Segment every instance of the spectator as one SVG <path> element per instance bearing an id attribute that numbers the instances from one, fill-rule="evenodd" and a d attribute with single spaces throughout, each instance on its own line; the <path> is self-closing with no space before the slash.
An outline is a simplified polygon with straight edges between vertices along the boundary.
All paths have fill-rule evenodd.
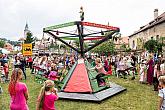
<path id="1" fill-rule="evenodd" d="M 32 57 L 29 57 L 28 60 L 29 68 L 32 69 L 33 60 Z"/>
<path id="2" fill-rule="evenodd" d="M 55 110 L 54 103 L 58 98 L 57 93 L 57 89 L 54 88 L 54 82 L 50 80 L 46 80 L 48 81 L 45 81 L 44 85 L 41 89 L 38 97 L 37 102 L 36 110 L 41 110 L 39 109 L 46 110 Z"/>
<path id="3" fill-rule="evenodd" d="M 105 71 L 108 71 L 108 61 L 106 57 L 104 57 L 104 67 Z"/>
<path id="4" fill-rule="evenodd" d="M 16 56 L 14 62 L 13 61 L 14 68 L 19 68 L 21 64 L 19 57 L 20 56 Z"/>
<path id="5" fill-rule="evenodd" d="M 26 84 L 25 84 L 19 81 L 22 79 L 22 70 L 19 68 L 17 68 L 13 70 L 12 73 L 10 80 L 10 81 L 9 85 L 8 90 L 10 94 L 11 98 L 10 106 L 10 110 L 28 110 L 27 99 L 28 101 L 28 90 Z"/>
<path id="6" fill-rule="evenodd" d="M 20 61 L 21 65 L 20 63 L 20 68 L 23 72 L 25 79 L 26 81 L 26 61 L 23 56 L 22 54 L 20 57 Z"/>
<path id="7" fill-rule="evenodd" d="M 162 75 L 165 75 L 165 63 L 164 65 L 165 61 L 165 60 L 163 60 L 161 61 L 160 70 Z"/>
<path id="8" fill-rule="evenodd" d="M 147 82 L 150 86 L 153 82 L 153 78 L 154 72 L 154 63 L 153 59 L 151 55 L 149 55 L 149 60 L 147 64 L 148 65 L 147 74 Z"/>
<path id="9" fill-rule="evenodd" d="M 159 80 L 159 84 L 161 87 L 160 91 L 159 89 L 159 94 L 158 95 L 159 97 L 158 110 L 165 110 L 165 76 L 160 76 Z"/>
<path id="10" fill-rule="evenodd" d="M 139 82 L 142 83 L 146 82 L 145 81 L 145 68 L 146 70 L 145 61 L 143 59 L 140 65 L 140 78 Z"/>

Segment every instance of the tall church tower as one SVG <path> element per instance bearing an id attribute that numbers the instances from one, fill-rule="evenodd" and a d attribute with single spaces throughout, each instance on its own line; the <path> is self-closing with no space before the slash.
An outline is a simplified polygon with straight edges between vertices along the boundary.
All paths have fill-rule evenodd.
<path id="1" fill-rule="evenodd" d="M 27 36 L 27 33 L 30 32 L 29 28 L 27 23 L 26 23 L 24 31 L 24 38 L 28 37 Z"/>

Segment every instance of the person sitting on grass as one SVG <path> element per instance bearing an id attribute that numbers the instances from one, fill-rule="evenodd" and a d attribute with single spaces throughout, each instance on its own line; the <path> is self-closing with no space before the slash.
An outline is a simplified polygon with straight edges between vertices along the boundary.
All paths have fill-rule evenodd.
<path id="1" fill-rule="evenodd" d="M 159 79 L 159 83 L 160 87 L 159 94 L 158 93 L 159 99 L 158 110 L 165 110 L 165 76 L 160 76 Z"/>
<path id="2" fill-rule="evenodd" d="M 27 103 L 28 97 L 28 90 L 26 84 L 19 81 L 22 79 L 22 73 L 23 73 L 21 69 L 19 68 L 17 68 L 13 70 L 12 73 L 9 84 L 8 90 L 10 94 L 11 98 L 10 106 L 10 110 L 29 110 L 28 107 Z"/>
<path id="3" fill-rule="evenodd" d="M 43 86 L 40 91 L 37 101 L 36 110 L 56 110 L 54 104 L 55 101 L 58 100 L 57 91 L 58 90 L 53 87 L 55 86 L 53 81 L 49 80 L 45 81 L 45 82 Z"/>

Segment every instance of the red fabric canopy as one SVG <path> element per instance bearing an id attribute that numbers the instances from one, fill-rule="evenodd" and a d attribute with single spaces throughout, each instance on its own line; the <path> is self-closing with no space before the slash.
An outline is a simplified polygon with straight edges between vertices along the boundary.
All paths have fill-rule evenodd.
<path id="1" fill-rule="evenodd" d="M 93 37 L 89 38 L 84 38 L 84 40 L 97 40 L 105 38 L 103 37 Z"/>
<path id="2" fill-rule="evenodd" d="M 66 92 L 92 92 L 92 90 L 88 76 L 86 68 L 84 63 L 80 63 L 82 64 L 78 64 L 75 69 L 71 77 L 66 86 L 64 90 Z"/>

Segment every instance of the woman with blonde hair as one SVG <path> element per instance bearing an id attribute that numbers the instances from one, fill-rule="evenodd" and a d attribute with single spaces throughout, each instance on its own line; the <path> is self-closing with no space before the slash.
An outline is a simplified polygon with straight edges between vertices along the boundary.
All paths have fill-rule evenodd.
<path id="1" fill-rule="evenodd" d="M 26 84 L 19 81 L 22 79 L 22 70 L 19 68 L 17 68 L 13 70 L 12 73 L 11 77 L 10 80 L 11 78 L 9 85 L 8 90 L 10 94 L 11 98 L 10 106 L 10 110 L 29 110 L 28 107 L 27 103 L 28 97 L 28 90 Z"/>
<path id="2" fill-rule="evenodd" d="M 95 64 L 96 64 L 95 68 L 99 74 L 100 73 L 107 74 L 107 73 L 104 68 L 104 66 L 103 66 L 100 58 L 98 58 L 95 60 Z"/>
<path id="3" fill-rule="evenodd" d="M 107 73 L 104 68 L 104 66 L 103 66 L 100 58 L 96 58 L 95 62 L 96 66 L 90 70 L 95 69 L 96 70 L 98 74 L 97 74 L 96 78 L 98 83 L 98 86 L 105 86 L 106 84 L 105 79 L 102 77 L 105 76 Z"/>
<path id="4" fill-rule="evenodd" d="M 37 101 L 37 103 L 36 110 L 56 110 L 54 104 L 54 103 L 58 98 L 57 93 L 57 89 L 54 88 L 54 82 L 50 80 L 49 80 L 45 81 L 45 82 L 43 86 L 40 91 Z"/>

